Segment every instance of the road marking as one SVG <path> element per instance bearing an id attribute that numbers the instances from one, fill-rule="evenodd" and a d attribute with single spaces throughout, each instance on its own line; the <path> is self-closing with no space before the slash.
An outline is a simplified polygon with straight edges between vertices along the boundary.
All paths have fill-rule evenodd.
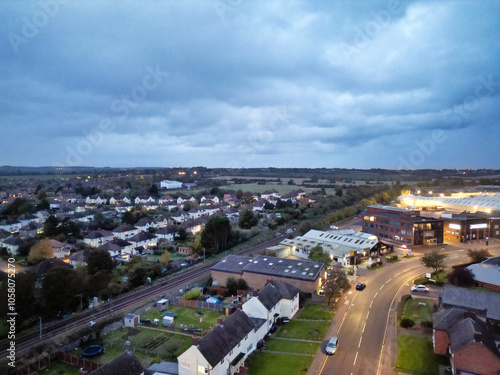
<path id="1" fill-rule="evenodd" d="M 370 311 L 370 309 L 367 313 L 365 320 L 366 319 L 367 321 Z"/>
<path id="2" fill-rule="evenodd" d="M 461 250 L 457 250 L 460 252 L 466 251 L 463 249 L 459 249 Z"/>
<path id="3" fill-rule="evenodd" d="M 324 368 L 326 364 L 326 362 L 329 356 L 327 355 L 325 355 L 325 360 L 324 358 L 323 364 L 319 373 L 321 374 L 322 373 Z"/>
<path id="4" fill-rule="evenodd" d="M 395 277 L 399 276 L 401 273 L 402 272 L 400 272 L 396 274 Z"/>
<path id="5" fill-rule="evenodd" d="M 370 304 L 370 307 L 368 308 L 371 308 L 373 303 L 373 299 Z"/>
<path id="6" fill-rule="evenodd" d="M 358 351 L 355 356 L 354 362 L 353 363 L 353 367 L 356 363 L 357 358 L 358 354 Z"/>
<path id="7" fill-rule="evenodd" d="M 378 293 L 378 292 L 374 295 L 374 299 L 377 297 Z"/>
<path id="8" fill-rule="evenodd" d="M 365 321 L 362 331 L 363 334 L 366 326 L 366 323 Z"/>
<path id="9" fill-rule="evenodd" d="M 348 293 L 349 295 L 353 293 L 354 292 L 350 291 Z"/>
<path id="10" fill-rule="evenodd" d="M 406 272 L 410 270 L 412 268 L 409 268 L 404 270 L 401 272 Z"/>
<path id="11" fill-rule="evenodd" d="M 349 300 L 347 300 L 343 303 L 345 304 L 349 304 Z"/>
<path id="12" fill-rule="evenodd" d="M 392 279 L 392 278 L 388 279 L 388 281 L 387 279 L 386 284 L 390 282 Z"/>
<path id="13" fill-rule="evenodd" d="M 361 335 L 360 340 L 358 346 L 359 349 L 362 341 L 362 337 Z"/>
<path id="14" fill-rule="evenodd" d="M 386 285 L 382 285 L 379 289 L 380 290 Z"/>

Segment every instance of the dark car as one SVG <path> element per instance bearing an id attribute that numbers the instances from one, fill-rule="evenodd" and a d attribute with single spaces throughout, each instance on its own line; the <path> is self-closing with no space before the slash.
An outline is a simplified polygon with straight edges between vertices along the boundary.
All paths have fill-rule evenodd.
<path id="1" fill-rule="evenodd" d="M 361 282 L 359 282 L 358 284 L 357 282 L 356 289 L 357 290 L 361 291 L 364 290 L 366 288 L 366 284 Z"/>

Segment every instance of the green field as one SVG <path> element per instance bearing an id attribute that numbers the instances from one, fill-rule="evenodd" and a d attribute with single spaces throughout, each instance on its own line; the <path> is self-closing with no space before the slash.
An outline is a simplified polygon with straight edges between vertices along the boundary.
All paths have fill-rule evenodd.
<path id="1" fill-rule="evenodd" d="M 437 375 L 439 372 L 439 365 L 446 365 L 448 361 L 444 358 L 433 353 L 432 339 L 427 336 L 419 336 L 408 334 L 399 334 L 396 365 L 396 369 L 405 372 L 418 375 Z"/>
<path id="2" fill-rule="evenodd" d="M 433 300 L 418 298 L 409 298 L 406 302 L 402 312 L 402 319 L 410 319 L 414 321 L 417 326 L 422 322 L 432 322 L 432 313 L 434 304 Z M 425 303 L 425 305 L 419 305 L 419 303 Z"/>
<path id="3" fill-rule="evenodd" d="M 271 339 L 265 342 L 266 350 L 275 351 L 287 352 L 294 353 L 315 354 L 322 343 L 317 343 L 297 341 L 277 339 Z"/>
<path id="4" fill-rule="evenodd" d="M 300 312 L 299 319 L 322 320 L 332 320 L 334 315 L 334 311 L 323 304 L 309 304 Z"/>
<path id="5" fill-rule="evenodd" d="M 277 335 L 278 337 L 310 340 L 317 341 L 322 341 L 326 334 L 331 323 L 330 321 L 299 321 L 293 320 L 287 324 L 281 327 L 278 331 Z"/>
<path id="6" fill-rule="evenodd" d="M 179 314 L 175 318 L 176 328 L 180 328 L 183 326 L 192 326 L 199 329 L 209 329 L 216 325 L 217 321 L 217 318 L 222 317 L 222 313 L 218 311 L 196 308 L 187 307 L 171 304 L 166 311 L 161 312 L 153 308 L 140 316 L 143 318 L 149 319 L 152 321 L 155 319 L 162 319 L 161 314 L 167 311 Z M 200 310 L 203 314 L 201 315 L 198 313 Z M 202 322 L 200 322 L 200 318 L 202 318 Z"/>
<path id="7" fill-rule="evenodd" d="M 300 355 L 287 354 L 267 353 L 264 351 L 255 354 L 252 358 L 251 364 L 248 370 L 248 374 L 253 375 L 267 375 L 271 374 L 276 375 L 297 375 L 306 374 L 308 369 L 312 363 L 313 357 Z"/>

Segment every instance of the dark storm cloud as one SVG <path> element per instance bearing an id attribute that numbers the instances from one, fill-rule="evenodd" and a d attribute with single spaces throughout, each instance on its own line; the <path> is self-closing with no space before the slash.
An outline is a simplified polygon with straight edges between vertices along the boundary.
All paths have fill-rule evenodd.
<path id="1" fill-rule="evenodd" d="M 471 156 L 459 151 L 481 148 L 485 131 L 490 140 L 499 138 L 500 47 L 498 40 L 500 29 L 500 5 L 496 2 L 375 1 L 371 2 L 207 1 L 180 2 L 168 1 L 81 2 L 65 0 L 3 2 L 0 12 L 1 47 L 0 68 L 0 122 L 5 133 L 23 142 L 19 148 L 5 136 L 0 143 L 5 161 L 11 164 L 36 165 L 44 164 L 127 165 L 290 166 L 399 167 L 403 162 L 412 167 L 459 167 L 470 163 Z M 476 166 L 495 167 L 500 161 L 497 152 L 474 161 Z M 444 132 L 438 148 L 431 135 L 437 128 Z M 391 159 L 379 148 L 391 148 Z"/>

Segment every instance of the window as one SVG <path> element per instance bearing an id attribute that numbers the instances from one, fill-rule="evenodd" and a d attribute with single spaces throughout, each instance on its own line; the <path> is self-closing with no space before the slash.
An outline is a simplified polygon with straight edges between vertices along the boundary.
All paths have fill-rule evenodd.
<path id="1" fill-rule="evenodd" d="M 396 226 L 400 226 L 400 222 L 398 221 L 396 221 L 395 224 Z"/>
<path id="2" fill-rule="evenodd" d="M 394 232 L 394 228 L 390 228 L 390 231 L 393 232 Z"/>
<path id="3" fill-rule="evenodd" d="M 200 365 L 198 365 L 198 373 L 203 374 L 208 374 L 208 368 L 204 366 Z"/>
<path id="4" fill-rule="evenodd" d="M 251 343 L 247 348 L 247 353 L 250 353 L 251 352 L 253 348 L 253 344 Z"/>
<path id="5" fill-rule="evenodd" d="M 190 362 L 186 361 L 181 361 L 181 367 L 189 369 L 191 368 Z"/>
<path id="6" fill-rule="evenodd" d="M 406 231 L 405 230 L 401 230 L 401 234 L 404 235 L 406 234 Z"/>
<path id="7" fill-rule="evenodd" d="M 412 224 L 407 224 L 407 228 L 410 229 L 412 228 Z"/>
<path id="8" fill-rule="evenodd" d="M 394 221 L 392 219 L 390 222 L 390 225 L 394 225 Z"/>
<path id="9" fill-rule="evenodd" d="M 411 244 L 411 239 L 407 239 L 407 241 L 405 241 L 409 244 Z"/>
<path id="10" fill-rule="evenodd" d="M 241 344 L 241 342 L 237 344 L 239 345 L 236 347 L 240 348 Z"/>

